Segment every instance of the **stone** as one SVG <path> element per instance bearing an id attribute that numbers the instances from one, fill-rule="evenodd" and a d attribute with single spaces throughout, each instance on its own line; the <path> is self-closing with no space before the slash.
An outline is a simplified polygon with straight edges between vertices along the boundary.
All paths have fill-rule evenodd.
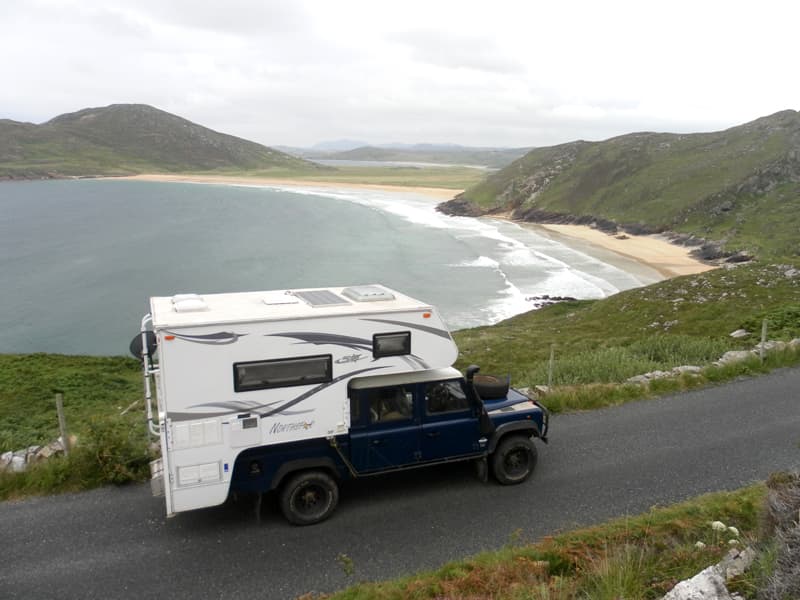
<path id="1" fill-rule="evenodd" d="M 698 374 L 702 372 L 702 367 L 694 365 L 682 365 L 684 366 L 679 366 L 672 369 L 672 372 L 676 374 L 682 374 L 686 373 L 691 374 Z"/>
<path id="2" fill-rule="evenodd" d="M 731 600 L 731 596 L 727 589 L 725 582 L 715 566 L 707 568 L 690 579 L 680 582 L 667 594 L 663 598 L 663 600 Z"/>
<path id="3" fill-rule="evenodd" d="M 0 473 L 10 469 L 10 466 L 14 452 L 8 451 L 0 454 Z"/>
<path id="4" fill-rule="evenodd" d="M 716 567 L 719 573 L 728 581 L 743 574 L 752 564 L 756 556 L 756 552 L 752 548 L 748 547 L 742 550 L 736 549 L 731 549 L 721 562 Z"/>
<path id="5" fill-rule="evenodd" d="M 787 345 L 786 342 L 780 341 L 768 341 L 756 344 L 753 351 L 760 352 L 763 346 L 764 352 L 776 351 L 780 351 L 785 349 Z"/>
<path id="6" fill-rule="evenodd" d="M 25 459 L 27 464 L 34 462 L 37 454 L 40 450 L 41 446 L 37 445 L 33 445 L 28 447 L 25 451 Z"/>
<path id="7" fill-rule="evenodd" d="M 724 352 L 723 356 L 714 363 L 715 365 L 720 366 L 736 362 L 740 362 L 747 359 L 753 355 L 750 351 L 729 351 L 725 353 Z"/>
<path id="8" fill-rule="evenodd" d="M 737 339 L 746 337 L 750 335 L 750 333 L 744 329 L 738 329 L 729 334 L 730 337 Z"/>
<path id="9" fill-rule="evenodd" d="M 14 453 L 10 465 L 12 472 L 19 473 L 26 471 L 26 458 L 24 454 Z"/>
<path id="10" fill-rule="evenodd" d="M 50 443 L 40 449 L 37 454 L 36 459 L 39 460 L 45 460 L 51 457 L 59 454 L 63 454 L 64 450 L 61 441 L 57 440 Z"/>

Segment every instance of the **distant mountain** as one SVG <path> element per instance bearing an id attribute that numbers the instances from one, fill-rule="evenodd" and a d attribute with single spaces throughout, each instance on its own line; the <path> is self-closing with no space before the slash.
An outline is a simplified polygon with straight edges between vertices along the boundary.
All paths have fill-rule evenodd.
<path id="1" fill-rule="evenodd" d="M 718 242 L 705 247 L 701 253 L 709 258 L 741 251 L 746 254 L 783 256 L 800 255 L 800 113 L 789 109 L 721 132 L 692 134 L 634 133 L 599 142 L 578 141 L 534 150 L 443 205 L 439 209 L 450 214 L 477 215 L 508 211 L 517 219 L 545 223 L 559 222 L 592 224 L 613 232 L 618 226 L 630 232 L 678 232 L 692 244 L 704 239 Z"/>
<path id="2" fill-rule="evenodd" d="M 367 142 L 345 139 L 339 139 L 341 140 L 336 140 L 320 142 L 311 147 L 309 150 L 317 152 L 337 152 L 350 150 L 367 145 Z"/>
<path id="3" fill-rule="evenodd" d="M 288 169 L 319 168 L 313 164 L 257 143 L 214 131 L 150 106 L 138 104 L 118 104 L 100 108 L 88 108 L 77 112 L 61 115 L 39 125 L 0 119 L 0 178 L 25 178 L 135 174 L 143 172 L 258 171 L 279 168 Z"/>

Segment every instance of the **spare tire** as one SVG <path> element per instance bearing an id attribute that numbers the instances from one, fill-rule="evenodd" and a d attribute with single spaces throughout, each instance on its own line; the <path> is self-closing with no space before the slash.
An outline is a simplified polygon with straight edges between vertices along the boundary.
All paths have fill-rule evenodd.
<path id="1" fill-rule="evenodd" d="M 473 384 L 478 395 L 483 399 L 494 399 L 503 398 L 507 396 L 509 388 L 509 377 L 501 378 L 490 375 L 475 375 L 473 379 Z"/>

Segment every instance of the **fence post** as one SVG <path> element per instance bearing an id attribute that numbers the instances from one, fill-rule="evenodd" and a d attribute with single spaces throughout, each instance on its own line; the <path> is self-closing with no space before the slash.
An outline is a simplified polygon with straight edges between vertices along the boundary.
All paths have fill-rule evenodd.
<path id="1" fill-rule="evenodd" d="M 555 344 L 551 342 L 550 349 L 550 353 L 548 369 L 548 378 L 547 382 L 548 390 L 552 390 L 552 382 L 554 366 L 554 350 Z"/>
<path id="2" fill-rule="evenodd" d="M 61 437 L 63 444 L 65 457 L 69 455 L 69 438 L 67 432 L 66 422 L 64 414 L 63 403 L 63 392 L 57 390 L 55 399 Z"/>
<path id="3" fill-rule="evenodd" d="M 765 356 L 765 346 L 767 338 L 767 329 L 768 323 L 766 317 L 762 322 L 761 342 L 759 354 L 761 363 L 763 364 Z"/>

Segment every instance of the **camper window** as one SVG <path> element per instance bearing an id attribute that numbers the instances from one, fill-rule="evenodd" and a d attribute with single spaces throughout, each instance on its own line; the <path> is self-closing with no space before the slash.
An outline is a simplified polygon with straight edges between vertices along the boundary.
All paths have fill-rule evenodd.
<path id="1" fill-rule="evenodd" d="M 411 354 L 411 331 L 404 332 L 382 333 L 373 335 L 373 357 L 377 359 L 382 357 L 406 355 Z"/>
<path id="2" fill-rule="evenodd" d="M 244 362 L 233 364 L 234 386 L 236 392 L 240 392 L 273 388 L 317 384 L 330 382 L 332 378 L 332 355 L 321 355 L 317 356 L 299 357 L 284 359 Z"/>

